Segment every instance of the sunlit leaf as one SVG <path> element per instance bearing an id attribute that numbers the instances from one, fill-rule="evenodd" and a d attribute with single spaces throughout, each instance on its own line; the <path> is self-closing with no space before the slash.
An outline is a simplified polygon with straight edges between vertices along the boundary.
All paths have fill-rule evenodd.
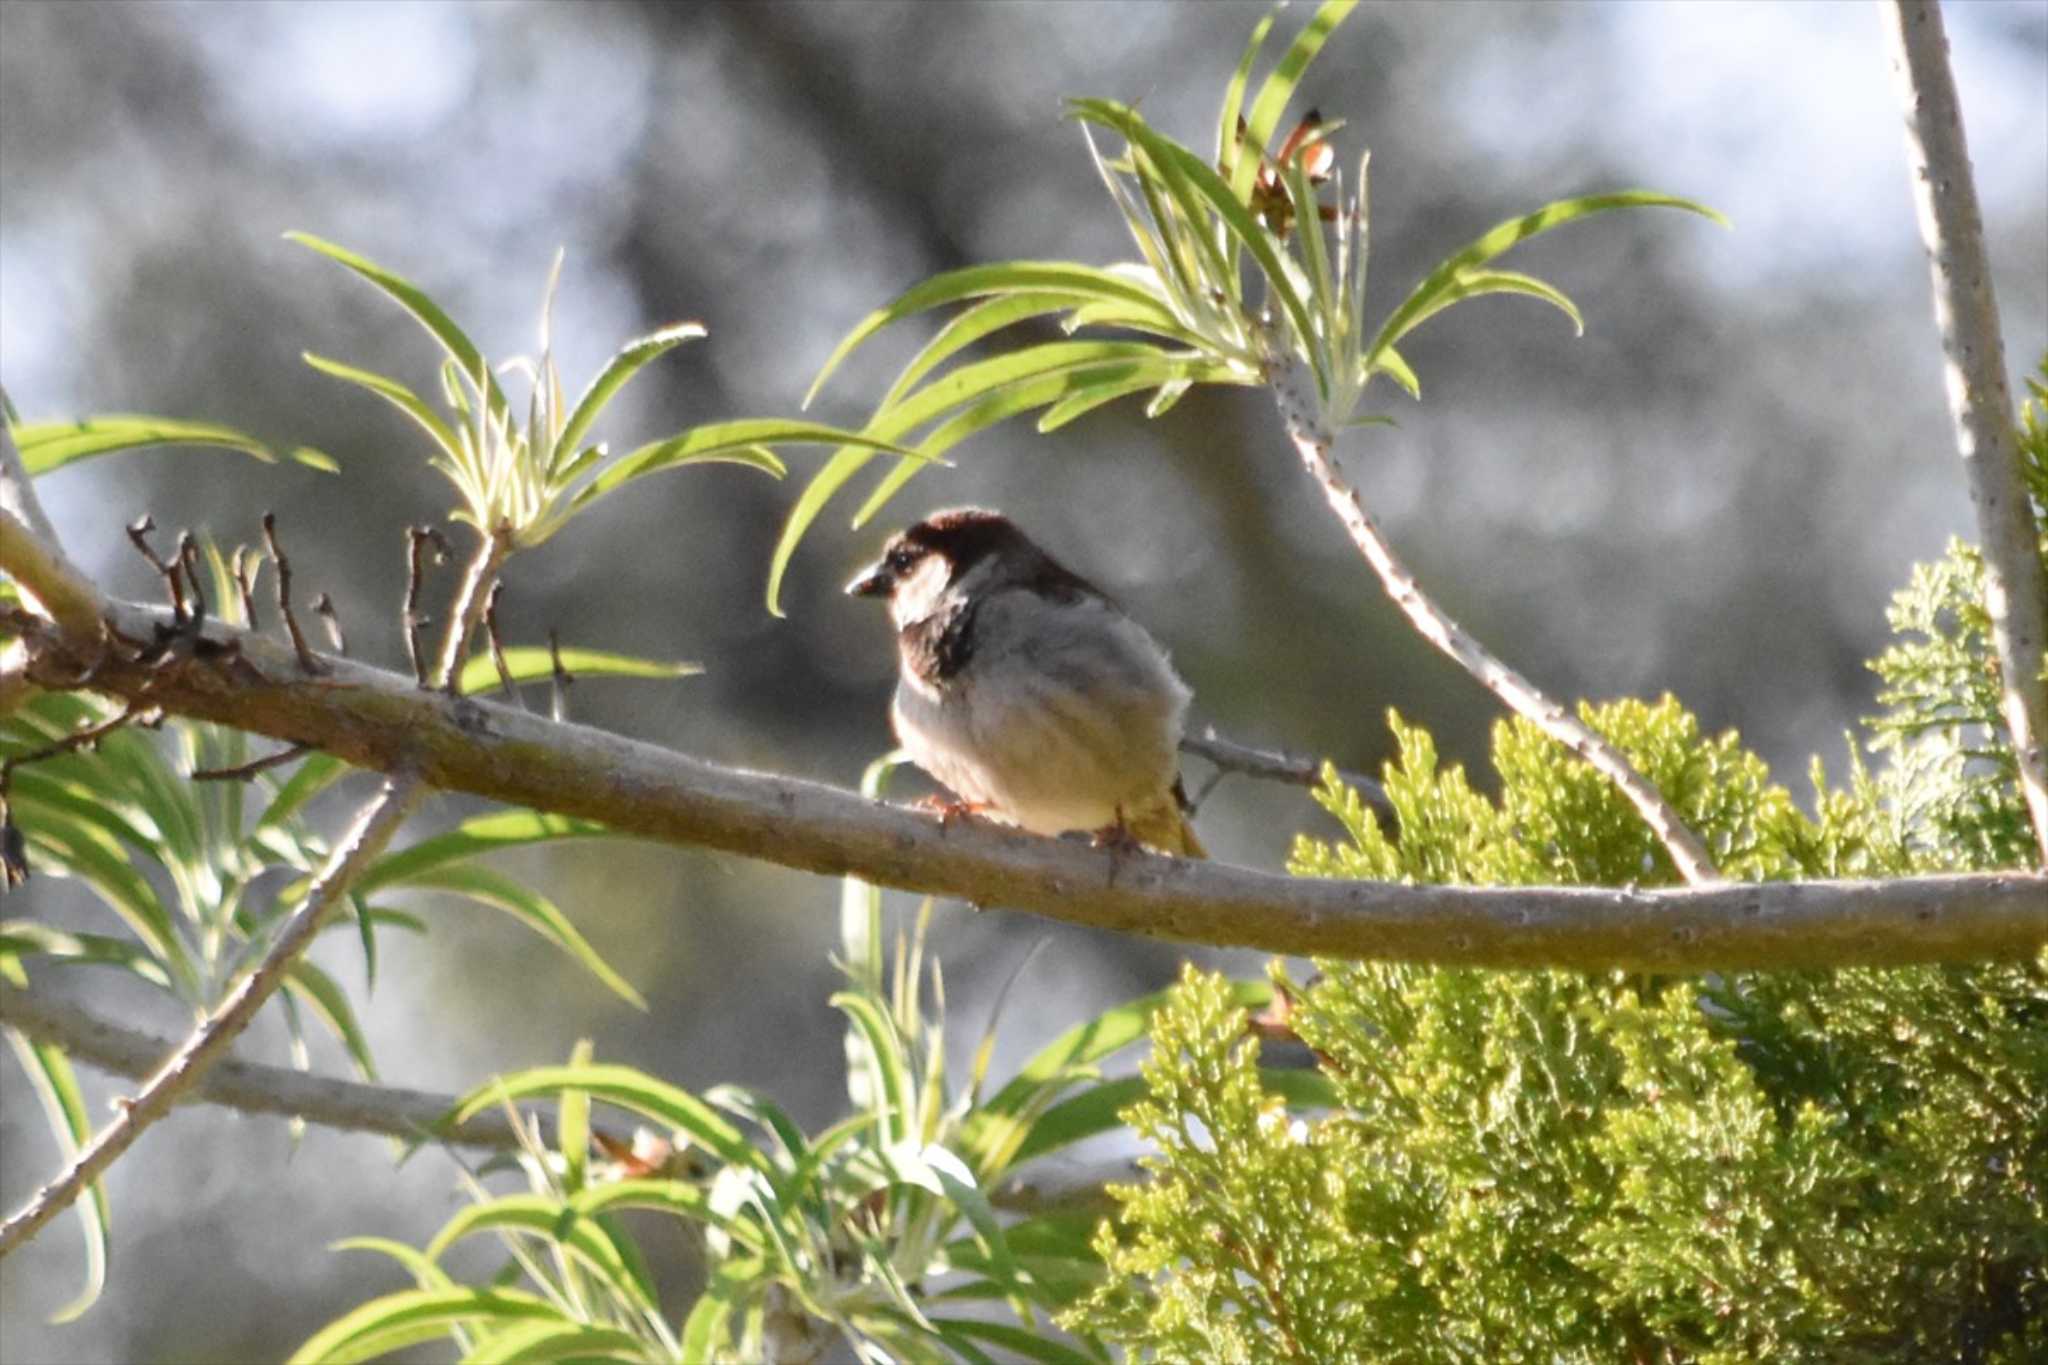
<path id="1" fill-rule="evenodd" d="M 166 446 L 187 446 L 235 451 L 272 464 L 282 455 L 302 464 L 330 471 L 337 467 L 330 458 L 307 447 L 282 452 L 255 438 L 223 425 L 135 414 L 98 414 L 74 421 L 47 421 L 17 425 L 13 431 L 24 463 L 31 476 L 40 476 L 82 459 L 119 452 Z"/>
<path id="2" fill-rule="evenodd" d="M 1652 191 L 1632 190 L 1558 200 L 1534 212 L 1503 222 L 1439 264 L 1386 319 L 1366 355 L 1367 364 L 1384 368 L 1382 353 L 1403 337 L 1421 319 L 1441 309 L 1441 295 L 1456 288 L 1460 279 L 1532 237 L 1593 214 L 1622 208 L 1667 207 L 1698 214 L 1727 227 L 1727 220 L 1712 209 L 1694 200 Z M 1539 295 L 1578 316 L 1554 290 Z M 1513 277 L 1527 282 L 1528 276 Z"/>
<path id="3" fill-rule="evenodd" d="M 504 810 L 467 819 L 455 829 L 418 842 L 378 859 L 355 884 L 364 895 L 390 885 L 410 883 L 421 872 L 502 850 L 578 838 L 618 837 L 613 830 L 595 821 L 531 810 Z"/>
<path id="4" fill-rule="evenodd" d="M 621 1329 L 564 1320 L 523 1323 L 493 1335 L 463 1357 L 463 1365 L 542 1365 L 546 1362 L 594 1362 L 657 1359 L 640 1339 Z"/>
<path id="5" fill-rule="evenodd" d="M 932 1317 L 929 1321 L 942 1337 L 958 1351 L 964 1344 L 962 1338 L 988 1343 L 1026 1361 L 1039 1362 L 1043 1365 L 1100 1365 L 1096 1358 L 1041 1334 L 1010 1323 L 977 1319 Z"/>
<path id="6" fill-rule="evenodd" d="M 574 505 L 582 506 L 645 474 L 687 463 L 709 460 L 751 465 L 779 479 L 787 472 L 784 463 L 764 448 L 771 445 L 808 444 L 854 445 L 913 456 L 917 452 L 891 442 L 822 424 L 780 419 L 746 419 L 697 427 L 677 437 L 644 445 L 610 465 L 575 496 Z"/>
<path id="7" fill-rule="evenodd" d="M 570 1086 L 587 1091 L 592 1098 L 641 1114 L 683 1132 L 728 1162 L 766 1173 L 766 1159 L 731 1125 L 702 1100 L 681 1089 L 624 1066 L 598 1065 L 586 1067 L 549 1066 L 511 1073 L 486 1082 L 459 1100 L 453 1118 L 458 1124 L 490 1104 L 548 1094 Z"/>
<path id="8" fill-rule="evenodd" d="M 846 1014 L 866 1042 L 866 1063 L 873 1071 L 873 1093 L 881 1113 L 886 1140 L 893 1145 L 909 1139 L 911 1128 L 911 1100 L 914 1088 L 904 1044 L 887 1012 L 870 995 L 854 992 L 838 992 L 828 1002 Z"/>
<path id="9" fill-rule="evenodd" d="M 331 1249 L 339 1251 L 352 1250 L 380 1253 L 397 1261 L 414 1276 L 420 1288 L 429 1290 L 453 1287 L 453 1282 L 441 1268 L 417 1249 L 408 1244 L 381 1237 L 357 1236 L 334 1242 Z"/>
<path id="10" fill-rule="evenodd" d="M 439 1262 L 451 1246 L 467 1237 L 486 1231 L 516 1231 L 533 1234 L 572 1251 L 607 1285 L 645 1308 L 653 1306 L 609 1239 L 591 1218 L 576 1215 L 576 1210 L 550 1195 L 514 1194 L 467 1206 L 451 1217 L 424 1249 L 429 1259 Z"/>
<path id="11" fill-rule="evenodd" d="M 1095 299 L 1112 300 L 1156 315 L 1163 324 L 1171 326 L 1174 320 L 1153 294 L 1127 278 L 1108 270 L 1067 262 L 1009 261 L 946 272 L 921 282 L 863 319 L 836 347 L 814 380 L 803 405 L 807 407 L 839 364 L 857 347 L 890 324 L 923 311 L 961 300 L 995 294 L 1060 293 L 1078 302 Z"/>
<path id="12" fill-rule="evenodd" d="M 560 656 L 563 668 L 576 677 L 610 676 L 649 679 L 672 679 L 702 674 L 704 666 L 691 662 L 665 662 L 580 647 L 562 647 Z M 503 650 L 505 662 L 515 684 L 550 678 L 553 674 L 553 656 L 546 646 L 515 646 Z M 488 651 L 471 657 L 460 670 L 457 691 L 470 696 L 501 682 L 496 664 Z"/>
<path id="13" fill-rule="evenodd" d="M 665 327 L 628 343 L 611 358 L 578 400 L 556 440 L 550 461 L 550 468 L 559 468 L 565 456 L 573 453 L 601 411 L 642 367 L 684 342 L 705 337 L 706 329 L 697 322 L 686 322 Z"/>
<path id="14" fill-rule="evenodd" d="M 309 1006 L 341 1042 L 364 1080 L 376 1080 L 377 1072 L 368 1044 L 346 995 L 330 975 L 313 963 L 300 959 L 288 968 L 284 983 L 287 992 Z"/>
<path id="15" fill-rule="evenodd" d="M 1326 0 L 1262 84 L 1248 116 L 1244 147 L 1232 167 L 1228 190 L 1237 203 L 1247 206 L 1259 164 L 1298 84 L 1332 32 L 1355 6 L 1357 0 Z"/>
<path id="16" fill-rule="evenodd" d="M 460 328 L 424 291 L 407 279 L 346 248 L 304 232 L 287 231 L 284 239 L 303 245 L 335 261 L 381 289 L 414 316 L 438 342 L 462 375 L 481 385 L 489 395 L 489 406 L 494 415 L 507 409 L 507 400 L 477 347 Z"/>
<path id="17" fill-rule="evenodd" d="M 512 1324 L 525 1320 L 546 1319 L 566 1321 L 558 1308 L 536 1295 L 508 1288 L 487 1289 L 449 1288 L 403 1291 L 371 1300 L 326 1326 L 290 1357 L 290 1365 L 352 1365 L 442 1336 L 452 1327 L 467 1323 Z"/>
<path id="18" fill-rule="evenodd" d="M 484 867 L 455 864 L 420 870 L 407 876 L 401 884 L 418 889 L 443 891 L 507 913 L 581 964 L 584 968 L 624 1000 L 643 1010 L 647 1008 L 645 998 L 605 961 L 551 900 L 509 877 Z"/>
<path id="19" fill-rule="evenodd" d="M 303 352 L 302 359 L 314 369 L 362 388 L 385 400 L 421 428 L 450 459 L 458 461 L 462 458 L 457 437 L 441 418 L 406 386 L 393 379 L 310 352 Z"/>
<path id="20" fill-rule="evenodd" d="M 1235 186 L 1234 167 L 1243 150 L 1244 137 L 1238 126 L 1243 114 L 1243 102 L 1252 67 L 1278 14 L 1274 11 L 1263 16 L 1255 26 L 1245 49 L 1227 85 L 1219 116 L 1216 149 L 1218 171 Z"/>
<path id="21" fill-rule="evenodd" d="M 34 1041 L 10 1026 L 0 1029 L 4 1033 L 36 1092 L 66 1164 L 92 1139 L 92 1127 L 85 1101 L 69 1059 L 62 1050 L 50 1044 Z M 75 1203 L 84 1237 L 86 1266 L 85 1285 L 77 1298 L 57 1311 L 50 1319 L 51 1324 L 64 1324 L 79 1318 L 99 1299 L 106 1283 L 109 1207 L 103 1181 L 95 1180 L 88 1186 L 85 1196 Z"/>

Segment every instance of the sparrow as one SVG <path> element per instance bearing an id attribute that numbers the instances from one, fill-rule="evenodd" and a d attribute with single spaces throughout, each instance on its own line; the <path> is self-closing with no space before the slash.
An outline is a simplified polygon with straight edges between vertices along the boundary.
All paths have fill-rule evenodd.
<path id="1" fill-rule="evenodd" d="M 1043 835 L 1087 830 L 1112 843 L 1136 842 L 1179 856 L 1207 857 L 1185 815 L 1176 757 L 1191 692 L 1175 673 L 1165 651 L 1108 596 L 1046 554 L 1006 517 L 988 509 L 964 508 L 940 511 L 890 537 L 879 559 L 846 585 L 852 596 L 886 598 L 897 637 L 899 673 L 891 711 L 894 732 L 915 763 L 958 797 L 962 807 Z"/>

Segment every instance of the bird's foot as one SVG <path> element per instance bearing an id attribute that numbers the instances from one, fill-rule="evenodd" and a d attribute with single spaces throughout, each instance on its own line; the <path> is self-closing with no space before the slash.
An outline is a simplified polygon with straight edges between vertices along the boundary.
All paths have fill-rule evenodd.
<path id="1" fill-rule="evenodd" d="M 1117 812 L 1117 818 L 1113 823 L 1094 832 L 1090 840 L 1095 847 L 1109 850 L 1114 853 L 1148 853 L 1153 851 L 1139 839 L 1130 827 L 1120 806 Z"/>
<path id="2" fill-rule="evenodd" d="M 977 818 L 992 807 L 987 803 L 963 801 L 953 798 L 931 795 L 919 799 L 915 804 L 917 808 L 937 815 L 942 828 L 951 828 L 955 823 Z"/>

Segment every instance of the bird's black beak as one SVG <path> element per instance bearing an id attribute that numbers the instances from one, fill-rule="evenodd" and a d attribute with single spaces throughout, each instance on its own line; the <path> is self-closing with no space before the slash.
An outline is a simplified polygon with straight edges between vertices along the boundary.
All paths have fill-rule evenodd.
<path id="1" fill-rule="evenodd" d="M 865 569 L 846 585 L 844 590 L 849 596 L 864 597 L 888 596 L 893 588 L 893 579 L 883 562 L 878 561 Z"/>

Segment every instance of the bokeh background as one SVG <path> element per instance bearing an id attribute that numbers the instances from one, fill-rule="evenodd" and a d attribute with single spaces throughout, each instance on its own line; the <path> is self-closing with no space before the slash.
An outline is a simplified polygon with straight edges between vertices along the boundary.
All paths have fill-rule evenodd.
<path id="1" fill-rule="evenodd" d="M 5 0 L 0 13 L 0 379 L 31 419 L 120 409 L 216 420 L 337 456 L 342 477 L 206 453 L 123 458 L 51 477 L 42 489 L 73 553 L 123 595 L 154 592 L 120 528 L 140 513 L 240 542 L 275 508 L 307 590 L 332 590 L 357 655 L 400 668 L 401 527 L 448 505 L 402 419 L 300 363 L 307 348 L 431 384 L 433 348 L 393 305 L 279 234 L 298 227 L 349 245 L 423 283 L 498 357 L 528 350 L 549 258 L 567 246 L 555 337 L 572 388 L 625 338 L 687 316 L 711 330 L 635 383 L 600 434 L 628 443 L 711 418 L 790 413 L 834 341 L 865 311 L 931 271 L 1010 256 L 1118 260 L 1128 249 L 1060 97 L 1118 96 L 1198 147 L 1260 4 L 103 3 Z M 1733 218 L 1734 232 L 1667 212 L 1597 218 L 1533 243 L 1514 262 L 1560 283 L 1588 313 L 1587 337 L 1527 300 L 1486 300 L 1434 320 L 1407 345 L 1427 401 L 1381 395 L 1402 426 L 1349 437 L 1344 461 L 1393 537 L 1455 616 L 1561 696 L 1678 693 L 1712 730 L 1737 728 L 1803 799 L 1810 754 L 1835 765 L 1869 698 L 1887 594 L 1971 521 L 1950 437 L 1893 91 L 1876 13 L 1863 3 L 1368 3 L 1325 49 L 1303 98 L 1345 121 L 1343 162 L 1372 147 L 1375 312 L 1442 256 L 1501 219 L 1562 195 L 1637 184 L 1701 197 Z M 1432 726 L 1449 756 L 1482 768 L 1491 699 L 1410 635 L 1296 468 L 1266 401 L 1236 390 L 1193 395 L 1156 423 L 1128 403 L 1044 440 L 1022 425 L 984 435 L 901 495 L 884 522 L 969 500 L 1004 508 L 1170 645 L 1205 718 L 1233 736 L 1373 768 L 1387 755 L 1387 707 Z M 397 1084 L 460 1090 L 494 1070 L 561 1059 L 575 1040 L 688 1085 L 741 1081 L 821 1124 L 844 1105 L 833 989 L 834 884 L 691 850 L 611 843 L 518 861 L 650 998 L 638 1015 L 508 922 L 431 903 L 432 937 L 392 944 L 365 1012 L 386 1075 Z M 699 680 L 580 685 L 577 717 L 715 760 L 848 784 L 884 748 L 892 652 L 876 613 L 836 589 L 880 537 L 828 516 L 797 556 L 780 621 L 761 605 L 769 548 L 796 487 L 717 467 L 651 480 L 511 568 L 506 633 L 706 663 Z M 423 1239 L 461 1200 L 453 1167 L 429 1153 L 395 1171 L 384 1143 L 189 1109 L 154 1130 L 110 1178 L 116 1231 L 110 1292 L 80 1325 L 43 1325 L 77 1286 L 76 1232 L 62 1223 L 0 1268 L 0 1357 L 10 1362 L 268 1360 L 399 1275 L 380 1261 L 324 1249 L 351 1233 Z M 2048 3 L 1971 0 L 1948 12 L 2013 372 L 2025 375 L 2048 343 Z M 1003 1020 L 1001 1059 L 1169 976 L 1182 952 L 948 905 L 935 924 L 959 1041 L 972 1043 L 1003 980 L 1045 938 Z M 1294 831 L 1325 828 L 1300 791 L 1232 779 L 1204 808 L 1202 832 L 1219 857 L 1274 868 Z M 27 1084 L 0 1061 L 0 1202 L 15 1207 L 58 1162 Z M 854 425 L 916 339 L 906 330 L 834 381 L 818 412 Z M 181 1027 L 155 1000 L 70 980 L 94 1004 L 164 1033 Z M 77 918 L 83 903 L 44 878 L 4 911 Z M 687 1293 L 690 1256 L 677 1237 L 655 1243 L 665 1284 Z M 266 1022 L 244 1050 L 279 1061 L 282 1031 Z M 329 964 L 359 988 L 361 962 L 336 943 Z"/>

